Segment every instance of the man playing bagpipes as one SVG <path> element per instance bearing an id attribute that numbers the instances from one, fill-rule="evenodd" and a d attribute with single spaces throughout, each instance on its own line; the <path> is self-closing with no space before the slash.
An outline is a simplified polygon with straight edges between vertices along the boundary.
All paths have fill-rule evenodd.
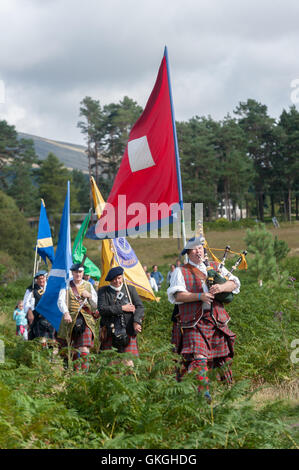
<path id="1" fill-rule="evenodd" d="M 96 311 L 97 305 L 97 294 L 91 283 L 83 279 L 84 267 L 79 263 L 72 265 L 70 269 L 73 275 L 73 280 L 70 281 L 70 287 L 66 292 L 66 289 L 61 289 L 58 300 L 58 306 L 63 314 L 63 316 L 58 334 L 62 347 L 68 343 L 77 351 L 72 359 L 81 359 L 75 365 L 75 369 L 79 370 L 80 362 L 82 371 L 87 371 L 89 367 L 88 361 L 88 357 L 90 350 L 94 345 L 95 331 L 96 324 L 95 319 L 99 316 Z"/>
<path id="2" fill-rule="evenodd" d="M 213 270 L 216 274 L 218 267 L 218 263 L 213 263 L 207 267 L 204 262 L 205 254 L 204 249 L 205 239 L 201 237 L 193 237 L 186 244 L 181 254 L 188 254 L 188 263 L 176 268 L 171 278 L 170 286 L 167 291 L 169 301 L 175 305 L 173 320 L 174 322 L 172 342 L 175 347 L 175 351 L 183 357 L 183 364 L 180 377 L 186 373 L 194 370 L 198 372 L 197 376 L 200 383 L 198 390 L 203 392 L 209 403 L 211 399 L 209 391 L 209 382 L 207 374 L 209 368 L 219 368 L 225 365 L 226 372 L 220 372 L 221 380 L 232 383 L 231 369 L 226 364 L 232 360 L 234 353 L 235 334 L 228 328 L 227 324 L 230 318 L 223 305 L 224 297 L 240 293 L 240 281 L 225 268 L 221 266 L 221 283 L 211 282 L 209 287 L 208 282 Z M 222 278 L 227 275 L 227 279 Z"/>

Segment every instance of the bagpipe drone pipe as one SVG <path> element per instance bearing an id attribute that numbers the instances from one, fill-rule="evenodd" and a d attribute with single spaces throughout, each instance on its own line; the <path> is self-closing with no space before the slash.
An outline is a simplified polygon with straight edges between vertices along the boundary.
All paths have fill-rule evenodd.
<path id="1" fill-rule="evenodd" d="M 205 257 L 204 262 L 207 268 L 207 275 L 208 273 L 207 281 L 207 285 L 210 290 L 211 285 L 218 284 L 223 284 L 229 280 L 229 276 L 225 276 L 225 277 L 220 274 L 221 269 L 225 266 L 225 262 L 228 254 L 230 251 L 230 246 L 226 246 L 223 257 L 216 271 L 211 265 L 209 261 L 206 248 L 204 248 Z M 222 303 L 230 303 L 233 299 L 235 295 L 231 292 L 222 292 L 215 295 L 216 300 Z M 242 261 L 247 254 L 245 249 L 234 264 L 229 272 L 231 275 L 235 271 Z"/>

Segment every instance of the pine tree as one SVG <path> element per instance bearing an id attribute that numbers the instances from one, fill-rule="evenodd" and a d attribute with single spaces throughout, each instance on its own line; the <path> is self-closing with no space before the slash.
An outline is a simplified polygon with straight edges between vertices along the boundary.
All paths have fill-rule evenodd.
<path id="1" fill-rule="evenodd" d="M 197 116 L 184 123 L 178 123 L 178 138 L 180 147 L 180 151 L 182 178 L 182 182 L 185 202 L 205 202 L 205 216 L 210 220 L 217 207 L 218 199 L 217 190 L 219 175 L 219 153 L 216 144 L 216 137 L 219 124 L 209 117 L 208 119 Z"/>
<path id="2" fill-rule="evenodd" d="M 295 188 L 296 181 L 298 183 L 299 164 L 299 112 L 297 111 L 295 106 L 292 106 L 288 112 L 284 110 L 280 117 L 279 126 L 282 130 L 282 136 L 280 150 L 280 159 L 284 163 L 279 165 L 280 169 L 280 180 L 285 182 L 287 194 L 286 200 L 287 212 L 287 217 L 290 222 L 291 220 L 292 192 Z"/>
<path id="3" fill-rule="evenodd" d="M 271 164 L 273 157 L 277 150 L 277 146 L 275 128 L 275 120 L 268 115 L 267 106 L 260 103 L 252 99 L 248 99 L 247 102 L 241 102 L 234 112 L 238 117 L 239 124 L 246 134 L 247 146 L 247 151 L 249 156 L 253 163 L 255 171 L 254 182 L 257 204 L 257 213 L 260 220 L 264 221 L 264 212 L 265 194 L 267 189 L 268 181 L 270 176 Z"/>
<path id="4" fill-rule="evenodd" d="M 267 281 L 280 278 L 278 263 L 282 256 L 281 251 L 282 246 L 276 236 L 275 240 L 271 232 L 267 231 L 265 224 L 261 224 L 252 230 L 248 229 L 246 233 L 245 241 L 247 245 L 247 251 L 253 255 L 249 263 L 249 271 L 254 275 L 262 286 L 263 281 Z M 284 255 L 286 254 L 288 249 L 283 242 Z M 283 273 L 284 278 L 287 273 Z"/>
<path id="5" fill-rule="evenodd" d="M 221 123 L 218 133 L 218 142 L 220 163 L 219 168 L 219 188 L 223 194 L 226 208 L 226 212 L 229 222 L 233 217 L 231 209 L 231 202 L 234 208 L 237 202 L 241 206 L 246 194 L 247 194 L 251 183 L 253 179 L 254 173 L 252 162 L 248 157 L 246 151 L 246 144 L 245 133 L 238 123 L 228 115 Z"/>

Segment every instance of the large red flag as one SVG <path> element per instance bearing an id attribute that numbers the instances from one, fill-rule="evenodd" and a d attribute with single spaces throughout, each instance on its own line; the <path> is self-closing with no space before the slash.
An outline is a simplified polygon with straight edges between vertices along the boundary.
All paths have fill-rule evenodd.
<path id="1" fill-rule="evenodd" d="M 110 194 L 102 215 L 95 228 L 95 235 L 99 238 L 111 238 L 129 235 L 136 232 L 137 227 L 140 232 L 151 229 L 169 222 L 171 212 L 171 205 L 180 203 L 180 175 L 178 158 L 175 149 L 176 145 L 175 122 L 173 117 L 167 58 L 167 48 L 165 51 L 154 87 L 142 114 L 131 130 L 126 148 Z"/>

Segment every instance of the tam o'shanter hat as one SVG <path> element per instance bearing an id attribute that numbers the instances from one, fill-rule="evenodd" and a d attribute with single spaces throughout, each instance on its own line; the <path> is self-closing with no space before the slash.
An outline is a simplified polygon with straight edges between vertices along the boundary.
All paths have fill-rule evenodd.
<path id="1" fill-rule="evenodd" d="M 205 243 L 205 238 L 201 236 L 199 237 L 193 237 L 188 240 L 184 248 L 181 253 L 181 255 L 185 255 L 187 252 L 187 250 L 192 249 L 199 245 L 204 245 Z"/>
<path id="2" fill-rule="evenodd" d="M 71 271 L 77 271 L 81 272 L 84 271 L 84 268 L 81 263 L 75 263 L 77 264 L 73 264 L 70 268 Z"/>
<path id="3" fill-rule="evenodd" d="M 122 267 L 118 266 L 110 269 L 105 279 L 105 281 L 110 281 L 114 279 L 116 277 L 123 274 L 124 270 Z"/>
<path id="4" fill-rule="evenodd" d="M 34 279 L 38 278 L 40 276 L 45 276 L 49 273 L 46 272 L 48 271 L 43 270 L 39 271 L 35 274 Z"/>

